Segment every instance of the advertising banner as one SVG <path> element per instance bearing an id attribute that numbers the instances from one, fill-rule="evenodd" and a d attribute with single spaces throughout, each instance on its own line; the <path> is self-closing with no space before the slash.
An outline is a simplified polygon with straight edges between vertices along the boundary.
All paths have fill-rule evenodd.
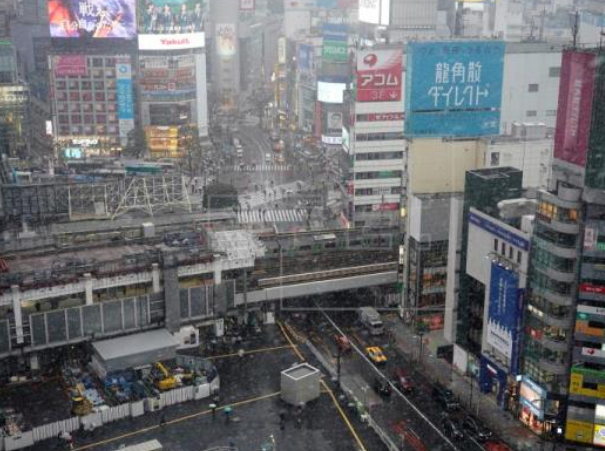
<path id="1" fill-rule="evenodd" d="M 183 50 L 201 48 L 205 48 L 205 35 L 202 31 L 197 33 L 177 34 L 166 35 L 158 34 L 153 35 L 149 34 L 140 34 L 138 37 L 138 42 L 139 50 Z"/>
<path id="2" fill-rule="evenodd" d="M 487 343 L 513 362 L 516 358 L 516 351 L 522 308 L 519 287 L 519 276 L 516 272 L 508 270 L 497 263 L 492 263 L 491 270 L 487 332 Z"/>
<path id="3" fill-rule="evenodd" d="M 341 145 L 342 143 L 342 136 L 332 136 L 322 135 L 321 138 L 322 143 L 330 145 Z"/>
<path id="4" fill-rule="evenodd" d="M 313 50 L 313 46 L 308 44 L 299 44 L 298 51 L 298 58 L 297 60 L 298 64 L 298 68 L 304 71 L 310 71 L 313 67 L 313 57 L 314 59 Z"/>
<path id="5" fill-rule="evenodd" d="M 364 102 L 400 101 L 402 97 L 402 52 L 399 48 L 390 50 L 379 50 L 375 51 L 369 50 L 359 51 L 357 58 L 357 101 Z"/>
<path id="6" fill-rule="evenodd" d="M 243 11 L 253 11 L 255 8 L 255 0 L 240 0 L 239 5 L 239 9 Z"/>
<path id="7" fill-rule="evenodd" d="M 494 235 L 506 241 L 510 244 L 528 252 L 530 244 L 529 240 L 525 238 L 515 234 L 499 225 L 482 216 L 481 215 L 471 211 L 469 214 L 469 223 L 473 224 Z"/>
<path id="8" fill-rule="evenodd" d="M 139 34 L 184 34 L 200 32 L 204 31 L 204 24 L 206 20 L 207 12 L 207 0 L 138 0 L 139 22 Z"/>
<path id="9" fill-rule="evenodd" d="M 86 55 L 61 55 L 54 57 L 54 71 L 56 76 L 86 76 L 88 72 Z"/>
<path id="10" fill-rule="evenodd" d="M 406 73 L 406 117 L 405 132 L 408 137 L 471 137 L 495 135 L 499 134 L 504 54 L 505 46 L 503 42 L 495 41 L 450 41 L 446 42 L 411 42 L 408 47 Z"/>
<path id="11" fill-rule="evenodd" d="M 347 41 L 333 40 L 334 36 L 328 35 L 324 35 L 323 41 L 322 52 L 322 61 L 332 62 L 337 63 L 344 63 L 348 62 L 348 45 Z"/>
<path id="12" fill-rule="evenodd" d="M 335 104 L 343 104 L 344 91 L 347 87 L 346 82 L 340 82 L 324 80 L 319 80 L 317 86 L 317 99 L 319 102 Z"/>
<path id="13" fill-rule="evenodd" d="M 226 57 L 230 56 L 234 56 L 236 52 L 236 29 L 235 24 L 217 24 L 216 27 L 215 40 L 216 38 L 217 51 L 218 55 Z"/>
<path id="14" fill-rule="evenodd" d="M 133 39 L 136 35 L 136 21 L 135 0 L 48 0 L 48 7 L 50 34 L 52 38 L 81 38 L 85 37 L 96 38 L 112 38 Z"/>
<path id="15" fill-rule="evenodd" d="M 390 4 L 391 0 L 359 0 L 358 13 L 358 18 L 360 22 L 363 22 L 378 25 L 389 25 L 390 19 Z"/>
<path id="16" fill-rule="evenodd" d="M 338 131 L 338 132 L 342 131 L 342 113 L 340 112 L 328 112 L 327 115 L 327 129 L 331 132 Z"/>
<path id="17" fill-rule="evenodd" d="M 120 138 L 123 140 L 127 139 L 128 134 L 134 127 L 134 110 L 133 95 L 132 76 L 131 63 L 119 62 L 116 65 L 116 82 L 118 109 L 119 131 Z"/>
<path id="18" fill-rule="evenodd" d="M 586 156 L 590 131 L 595 75 L 595 54 L 582 52 L 575 50 L 569 49 L 564 51 L 562 61 L 555 142 L 554 157 L 578 166 L 584 167 L 586 163 Z"/>
<path id="19" fill-rule="evenodd" d="M 286 64 L 287 58 L 287 42 L 285 37 L 279 37 L 277 43 L 277 58 L 278 64 Z"/>

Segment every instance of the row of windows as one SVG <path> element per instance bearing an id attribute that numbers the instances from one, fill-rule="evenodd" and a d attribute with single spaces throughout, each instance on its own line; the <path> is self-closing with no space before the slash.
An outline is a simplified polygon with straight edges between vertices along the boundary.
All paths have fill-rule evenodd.
<path id="1" fill-rule="evenodd" d="M 356 205 L 355 208 L 355 212 L 358 213 L 366 213 L 378 211 L 375 208 L 379 206 L 377 205 Z M 393 213 L 390 211 L 388 212 L 384 212 L 387 213 Z"/>
<path id="2" fill-rule="evenodd" d="M 90 113 L 95 112 L 99 113 L 110 112 L 114 112 L 118 110 L 116 104 L 112 103 L 104 104 L 106 103 L 69 103 L 57 103 L 57 111 L 60 113 L 81 113 L 79 112 Z"/>
<path id="3" fill-rule="evenodd" d="M 557 115 L 557 110 L 546 110 L 544 114 L 547 117 L 556 117 Z M 537 117 L 538 115 L 538 111 L 536 110 L 527 110 L 526 113 L 526 117 Z"/>
<path id="4" fill-rule="evenodd" d="M 99 136 L 108 135 L 117 135 L 119 130 L 117 125 L 112 125 L 104 126 L 106 125 L 84 126 L 71 126 L 59 125 L 59 134 L 62 136 L 99 135 Z"/>
<path id="5" fill-rule="evenodd" d="M 104 124 L 109 121 L 109 123 L 118 123 L 118 118 L 116 114 L 111 114 L 107 115 L 103 114 L 98 114 L 96 115 L 73 115 L 69 116 L 65 115 L 60 115 L 58 119 L 59 124 L 69 124 L 70 122 L 73 124 Z"/>
<path id="6" fill-rule="evenodd" d="M 571 248 L 575 248 L 577 240 L 577 235 L 571 234 L 567 234 L 550 230 L 538 222 L 537 224 L 535 236 L 551 244 L 555 245 L 559 247 Z"/>
<path id="7" fill-rule="evenodd" d="M 370 171 L 368 172 L 360 172 L 355 174 L 355 178 L 358 180 L 381 179 L 396 178 L 402 178 L 402 171 Z"/>
<path id="8" fill-rule="evenodd" d="M 538 214 L 548 219 L 553 219 L 560 222 L 571 223 L 578 223 L 578 210 L 561 207 L 551 204 L 544 202 L 540 202 L 538 206 Z"/>
<path id="9" fill-rule="evenodd" d="M 106 95 L 105 92 L 94 92 L 94 96 L 92 92 L 83 92 L 73 91 L 69 92 L 69 96 L 65 91 L 61 91 L 56 93 L 56 97 L 57 101 L 64 101 L 77 102 L 81 101 L 86 102 L 92 102 L 94 98 L 94 101 L 98 102 L 111 101 L 116 101 L 118 95 L 114 92 L 108 92 Z"/>
<path id="10" fill-rule="evenodd" d="M 384 132 L 382 133 L 364 133 L 356 134 L 356 141 L 374 141 L 395 140 L 400 140 L 404 139 L 404 132 Z"/>
<path id="11" fill-rule="evenodd" d="M 516 251 L 516 263 L 521 265 L 522 261 L 522 251 L 516 249 L 512 246 L 504 241 L 500 241 L 500 240 L 494 237 L 493 246 L 493 251 L 501 255 L 509 260 L 513 262 L 515 261 L 515 249 Z"/>
<path id="12" fill-rule="evenodd" d="M 401 187 L 397 187 L 377 188 L 363 188 L 355 189 L 355 195 L 358 196 L 387 195 L 392 194 L 401 194 Z"/>
<path id="13" fill-rule="evenodd" d="M 357 153 L 355 155 L 355 159 L 358 161 L 373 161 L 377 160 L 398 159 L 403 159 L 403 151 L 395 151 L 393 152 L 379 152 Z"/>
<path id="14" fill-rule="evenodd" d="M 558 271 L 568 273 L 573 272 L 575 260 L 569 259 L 556 256 L 552 254 L 545 249 L 536 247 L 532 254 L 532 261 L 535 266 L 540 267 L 548 268 L 552 268 Z"/>
<path id="15" fill-rule="evenodd" d="M 546 276 L 538 272 L 534 271 L 532 273 L 532 287 L 540 289 L 545 289 L 554 293 L 559 294 L 564 296 L 568 296 L 572 294 L 572 289 L 571 284 L 564 282 L 557 281 Z"/>
<path id="16" fill-rule="evenodd" d="M 94 81 L 90 81 L 70 80 L 68 81 L 57 81 L 55 84 L 56 91 L 60 91 L 68 88 L 71 90 L 77 90 L 81 88 L 83 90 L 90 90 L 94 88 L 96 90 L 105 90 L 105 86 L 109 89 L 116 89 L 116 83 L 114 80 Z"/>
<path id="17" fill-rule="evenodd" d="M 84 80 L 88 80 L 92 78 L 96 79 L 111 78 L 115 78 L 115 69 L 105 69 L 107 70 L 99 69 L 93 69 L 89 71 L 88 75 L 79 76 L 73 75 L 55 75 L 56 80 L 78 80 L 76 79 Z"/>

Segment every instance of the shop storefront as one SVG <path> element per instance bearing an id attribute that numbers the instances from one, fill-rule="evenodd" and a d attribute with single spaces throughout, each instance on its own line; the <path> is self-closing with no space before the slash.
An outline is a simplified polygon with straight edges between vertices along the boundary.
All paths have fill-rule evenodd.
<path id="1" fill-rule="evenodd" d="M 546 397 L 546 391 L 533 381 L 527 376 L 523 376 L 520 386 L 519 393 L 520 410 L 519 415 L 520 421 L 530 428 L 533 432 L 540 435 L 544 433 L 545 427 L 544 408 Z"/>
<path id="2" fill-rule="evenodd" d="M 505 393 L 507 393 L 507 382 L 508 376 L 506 370 L 502 368 L 496 363 L 482 355 L 480 362 L 479 383 L 482 393 L 491 393 L 496 396 L 498 405 L 503 406 L 505 401 Z"/>

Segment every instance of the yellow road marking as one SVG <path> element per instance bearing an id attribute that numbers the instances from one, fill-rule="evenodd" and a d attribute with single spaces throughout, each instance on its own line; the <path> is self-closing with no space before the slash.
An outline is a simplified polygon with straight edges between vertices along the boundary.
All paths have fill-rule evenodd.
<path id="1" fill-rule="evenodd" d="M 273 347 L 265 348 L 261 348 L 244 352 L 244 355 L 260 353 L 267 352 L 275 351 L 276 350 L 289 349 L 291 346 L 284 345 L 282 346 Z M 210 360 L 215 360 L 223 358 L 232 357 L 236 357 L 240 355 L 237 353 L 233 353 L 229 354 L 226 354 L 215 356 L 204 357 L 205 359 Z"/>
<path id="2" fill-rule="evenodd" d="M 334 394 L 330 388 L 322 378 L 320 382 L 325 390 L 330 396 L 334 405 L 340 414 L 343 420 L 347 426 L 361 450 L 362 451 L 367 451 L 363 443 L 355 430 L 353 426 L 350 422 L 346 414 L 342 409 L 337 400 Z M 290 344 L 293 350 L 300 360 L 303 362 L 306 361 L 298 349 L 293 343 L 291 339 L 285 330 L 280 322 L 277 323 L 281 330 L 283 335 Z"/>
<path id="3" fill-rule="evenodd" d="M 117 436 L 92 443 L 75 448 L 74 451 L 81 451 L 90 449 L 113 442 L 145 433 L 150 431 L 159 429 L 165 426 L 156 425 L 143 428 Z M 226 404 L 218 408 L 217 411 L 221 411 L 228 406 L 233 407 L 240 406 L 267 399 L 280 395 L 281 391 L 249 399 Z M 211 413 L 211 409 L 207 409 L 195 413 L 176 418 L 166 422 L 166 425 L 175 424 L 202 416 Z"/>

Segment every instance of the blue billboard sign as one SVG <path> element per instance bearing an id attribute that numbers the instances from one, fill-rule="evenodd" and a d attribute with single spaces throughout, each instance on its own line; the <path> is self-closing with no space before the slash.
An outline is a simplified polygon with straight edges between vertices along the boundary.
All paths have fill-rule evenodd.
<path id="1" fill-rule="evenodd" d="M 509 359 L 511 373 L 517 373 L 517 348 L 522 310 L 522 298 L 519 286 L 519 274 L 506 268 L 495 262 L 491 264 L 491 273 L 486 343 Z"/>
<path id="2" fill-rule="evenodd" d="M 449 41 L 443 42 L 410 43 L 408 47 L 406 78 L 406 115 L 405 132 L 408 137 L 473 137 L 499 134 L 500 112 L 502 92 L 502 83 L 505 46 L 501 41 Z"/>
<path id="3" fill-rule="evenodd" d="M 133 92 L 131 68 L 130 63 L 118 63 L 116 66 L 116 84 L 118 108 L 118 118 L 124 120 L 134 119 Z"/>
<path id="4" fill-rule="evenodd" d="M 525 251 L 529 250 L 530 242 L 525 238 L 517 235 L 495 223 L 471 211 L 469 214 L 469 222 L 498 237 L 508 242 L 508 243 Z"/>
<path id="5" fill-rule="evenodd" d="M 298 67 L 303 70 L 307 71 L 312 68 L 313 56 L 313 46 L 308 44 L 299 44 L 298 51 Z"/>

